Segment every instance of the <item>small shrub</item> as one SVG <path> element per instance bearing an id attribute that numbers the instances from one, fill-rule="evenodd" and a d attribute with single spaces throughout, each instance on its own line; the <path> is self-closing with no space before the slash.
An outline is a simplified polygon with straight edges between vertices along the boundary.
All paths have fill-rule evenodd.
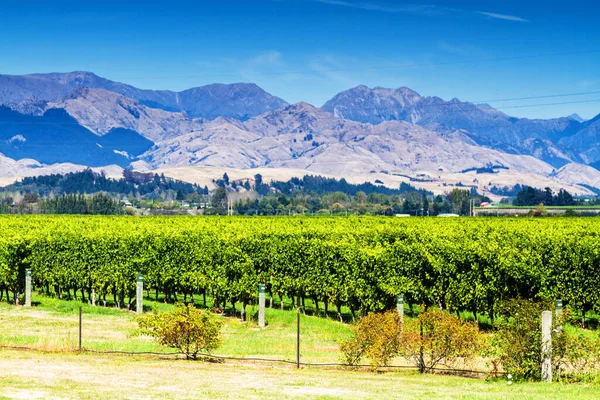
<path id="1" fill-rule="evenodd" d="M 541 312 L 545 309 L 544 305 L 527 300 L 510 300 L 501 304 L 499 314 L 503 317 L 497 324 L 498 330 L 494 336 L 493 342 L 497 360 L 504 370 L 511 374 L 515 380 L 541 380 Z"/>
<path id="2" fill-rule="evenodd" d="M 543 310 L 553 310 L 549 303 L 536 303 L 529 300 L 510 300 L 502 304 L 501 313 L 504 317 L 498 325 L 498 330 L 494 338 L 495 349 L 497 357 L 496 361 L 517 380 L 541 380 L 541 335 L 541 314 Z M 572 318 L 571 309 L 566 307 L 560 318 L 553 317 L 552 338 L 552 357 L 553 377 L 557 379 L 582 380 L 597 373 L 600 360 L 600 339 L 596 333 L 580 331 L 567 324 Z"/>
<path id="3" fill-rule="evenodd" d="M 581 215 L 574 210 L 572 209 L 568 209 L 564 212 L 563 216 L 568 217 L 577 217 Z"/>
<path id="4" fill-rule="evenodd" d="M 540 303 L 535 303 L 529 300 L 511 300 L 502 304 L 501 309 L 502 319 L 498 325 L 499 329 L 494 338 L 495 349 L 497 357 L 495 361 L 499 364 L 517 380 L 541 380 L 541 314 L 543 310 L 552 310 L 550 304 Z M 555 380 L 586 381 L 598 379 L 598 367 L 600 363 L 600 339 L 597 333 L 583 331 L 568 325 L 567 322 L 572 319 L 571 310 L 567 307 L 560 318 L 553 317 L 552 342 L 552 360 L 553 376 Z"/>
<path id="5" fill-rule="evenodd" d="M 401 338 L 401 345 L 400 354 L 415 364 L 421 373 L 431 372 L 440 364 L 450 367 L 459 359 L 469 359 L 479 354 L 484 344 L 483 337 L 477 326 L 458 317 L 438 310 L 423 312 L 417 319 L 407 322 Z"/>
<path id="6" fill-rule="evenodd" d="M 358 365 L 364 357 L 368 358 L 373 369 L 388 365 L 391 360 L 398 355 L 402 328 L 398 314 L 394 311 L 389 311 L 384 313 L 378 314 L 373 313 L 361 318 L 358 323 L 353 329 L 354 336 L 342 342 L 340 348 L 343 354 L 344 359 L 344 363 L 353 366 Z"/>
<path id="7" fill-rule="evenodd" d="M 202 311 L 189 305 L 178 304 L 174 311 L 158 313 L 155 309 L 152 314 L 145 315 L 138 318 L 139 329 L 135 334 L 146 334 L 155 338 L 160 344 L 177 349 L 189 359 L 197 359 L 198 353 L 203 352 L 209 353 L 220 346 L 221 342 L 220 333 L 222 326 L 222 321 L 206 311 Z"/>
<path id="8" fill-rule="evenodd" d="M 402 356 L 411 361 L 418 367 L 420 372 L 430 372 L 439 364 L 450 366 L 458 359 L 468 359 L 478 354 L 483 346 L 483 337 L 480 333 L 478 327 L 453 315 L 440 311 L 430 311 L 420 314 L 417 319 L 407 320 L 403 327 L 400 322 L 398 314 L 393 310 L 382 314 L 371 314 L 362 318 L 354 329 L 354 336 L 342 342 L 341 347 L 345 363 L 353 366 L 358 365 L 364 357 L 369 358 L 371 367 L 375 370 L 382 366 L 387 366 L 395 357 Z"/>
<path id="9" fill-rule="evenodd" d="M 541 203 L 536 206 L 535 210 L 530 210 L 528 214 L 530 216 L 538 217 L 547 216 L 548 214 L 548 212 L 546 208 L 543 203 Z"/>

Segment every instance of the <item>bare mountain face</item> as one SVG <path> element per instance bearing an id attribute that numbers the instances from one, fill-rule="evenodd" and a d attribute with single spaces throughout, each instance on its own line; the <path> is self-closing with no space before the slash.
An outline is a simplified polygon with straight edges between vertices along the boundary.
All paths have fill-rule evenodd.
<path id="1" fill-rule="evenodd" d="M 213 84 L 177 92 L 166 90 L 146 90 L 106 79 L 89 72 L 36 74 L 15 76 L 11 75 L 0 75 L 0 104 L 10 105 L 18 108 L 22 102 L 42 101 L 51 102 L 60 101 L 78 89 L 87 88 L 103 89 L 112 92 L 117 93 L 138 101 L 152 108 L 157 108 L 169 111 L 185 111 L 189 116 L 197 118 L 212 119 L 222 116 L 231 117 L 243 120 L 287 105 L 285 101 L 268 93 L 253 83 L 219 84 Z"/>
<path id="2" fill-rule="evenodd" d="M 201 120 L 190 118 L 185 112 L 172 112 L 148 107 L 137 101 L 119 94 L 101 89 L 79 89 L 67 98 L 59 102 L 46 104 L 46 109 L 63 109 L 83 126 L 100 136 L 104 135 L 115 128 L 122 128 L 134 131 L 154 142 L 193 131 L 197 129 L 202 125 Z"/>
<path id="3" fill-rule="evenodd" d="M 592 119 L 581 123 L 581 129 L 576 132 L 575 134 L 561 138 L 558 142 L 559 144 L 569 148 L 576 149 L 580 152 L 581 157 L 586 163 L 594 165 L 600 165 L 600 115 L 599 115 Z"/>
<path id="4" fill-rule="evenodd" d="M 437 130 L 451 128 L 466 130 L 473 139 L 480 145 L 517 154 L 532 155 L 558 167 L 574 161 L 596 161 L 600 159 L 600 151 L 593 150 L 586 155 L 590 142 L 583 146 L 584 139 L 578 134 L 589 122 L 584 122 L 577 116 L 545 120 L 520 119 L 508 116 L 486 104 L 478 105 L 456 99 L 445 101 L 437 97 L 423 97 L 408 88 L 390 89 L 379 88 L 370 89 L 364 86 L 359 86 L 337 95 L 324 105 L 323 109 L 340 117 L 362 122 L 379 123 L 392 120 L 402 120 Z M 576 138 L 567 139 L 572 136 Z"/>
<path id="5" fill-rule="evenodd" d="M 437 132 L 402 121 L 388 121 L 376 125 L 360 123 L 343 119 L 305 103 L 299 103 L 274 111 L 263 114 L 243 123 L 233 124 L 225 120 L 207 122 L 200 130 L 159 142 L 151 149 L 140 157 L 151 168 L 197 165 L 237 168 L 274 167 L 298 168 L 321 173 L 340 175 L 386 171 L 390 173 L 412 171 L 439 171 L 458 172 L 487 165 L 498 165 L 526 173 L 551 174 L 553 167 L 530 156 L 509 154 L 481 147 L 457 130 L 444 133 Z"/>
<path id="6" fill-rule="evenodd" d="M 0 166 L 7 170 L 44 169 L 43 164 L 68 163 L 100 167 L 108 164 L 145 169 L 159 169 L 195 166 L 244 169 L 263 167 L 307 171 L 335 176 L 385 176 L 403 179 L 409 174 L 442 191 L 447 178 L 461 184 L 463 177 L 475 185 L 481 167 L 502 167 L 476 185 L 484 191 L 494 184 L 506 185 L 510 183 L 549 184 L 585 190 L 600 184 L 600 173 L 582 162 L 597 168 L 600 164 L 599 130 L 600 116 L 586 122 L 575 116 L 549 120 L 532 120 L 513 118 L 487 105 L 422 96 L 408 88 L 393 89 L 358 87 L 339 94 L 320 109 L 306 103 L 289 105 L 252 84 L 210 85 L 181 92 L 144 90 L 108 80 L 86 72 L 16 76 L 0 75 L 0 102 L 10 106 L 0 108 L 0 154 Z"/>

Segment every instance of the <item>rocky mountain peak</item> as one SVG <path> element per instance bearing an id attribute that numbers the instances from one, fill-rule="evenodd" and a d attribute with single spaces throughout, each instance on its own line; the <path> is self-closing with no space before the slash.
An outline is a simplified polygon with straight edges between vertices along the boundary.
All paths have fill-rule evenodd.
<path id="1" fill-rule="evenodd" d="M 101 89 L 120 94 L 137 101 L 149 107 L 176 112 L 185 111 L 189 116 L 197 118 L 212 119 L 223 116 L 246 120 L 254 116 L 283 107 L 288 104 L 282 99 L 268 93 L 253 83 L 215 84 L 192 88 L 181 92 L 177 92 L 166 90 L 152 90 L 140 89 L 133 86 L 100 77 L 90 72 L 82 71 L 75 72 L 21 75 L 0 75 L 0 104 L 12 104 L 35 99 L 52 102 L 59 101 L 81 88 Z"/>
<path id="2" fill-rule="evenodd" d="M 569 118 L 581 123 L 585 121 L 583 118 L 576 113 L 570 115 L 566 118 Z"/>

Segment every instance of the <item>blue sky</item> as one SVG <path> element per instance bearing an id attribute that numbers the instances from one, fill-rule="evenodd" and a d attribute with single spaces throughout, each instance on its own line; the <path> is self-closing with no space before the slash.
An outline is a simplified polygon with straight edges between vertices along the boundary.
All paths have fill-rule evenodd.
<path id="1" fill-rule="evenodd" d="M 582 102 L 600 99 L 600 7 L 591 1 L 547 2 L 506 0 L 502 1 L 352 1 L 348 0 L 164 1 L 73 1 L 3 0 L 0 12 L 0 73 L 16 74 L 81 70 L 92 71 L 102 76 L 145 88 L 178 90 L 215 82 L 255 82 L 271 93 L 291 102 L 306 101 L 319 106 L 338 92 L 357 85 L 392 87 L 408 86 L 424 95 L 436 95 L 448 100 L 454 97 L 464 100 L 478 101 L 574 93 L 599 92 L 585 95 L 536 99 L 489 102 L 513 116 L 552 117 L 578 113 L 588 119 L 600 113 L 600 102 Z M 579 103 L 517 108 L 507 108 L 524 105 L 563 102 Z"/>

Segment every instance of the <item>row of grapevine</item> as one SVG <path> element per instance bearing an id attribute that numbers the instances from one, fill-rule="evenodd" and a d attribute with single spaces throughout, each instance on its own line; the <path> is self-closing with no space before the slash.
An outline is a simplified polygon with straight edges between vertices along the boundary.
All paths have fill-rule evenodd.
<path id="1" fill-rule="evenodd" d="M 64 291 L 76 291 L 88 299 L 92 292 L 103 301 L 109 296 L 119 304 L 130 302 L 135 292 L 135 274 L 145 274 L 145 286 L 156 295 L 161 294 L 169 298 L 175 293 L 188 295 L 209 294 L 221 305 L 231 302 L 249 303 L 253 301 L 258 283 L 265 283 L 269 292 L 278 299 L 284 296 L 299 300 L 309 297 L 318 305 L 339 309 L 345 305 L 355 312 L 377 311 L 392 308 L 396 294 L 403 294 L 409 305 L 416 304 L 487 315 L 493 320 L 499 302 L 508 298 L 563 299 L 581 311 L 600 310 L 600 222 L 592 219 L 458 219 L 454 220 L 424 219 L 404 220 L 368 217 L 334 218 L 278 218 L 212 217 L 208 218 L 162 217 L 151 218 L 51 216 L 0 216 L 0 292 L 8 296 L 22 291 L 24 270 L 31 267 L 34 284 L 38 289 L 61 296 Z"/>

